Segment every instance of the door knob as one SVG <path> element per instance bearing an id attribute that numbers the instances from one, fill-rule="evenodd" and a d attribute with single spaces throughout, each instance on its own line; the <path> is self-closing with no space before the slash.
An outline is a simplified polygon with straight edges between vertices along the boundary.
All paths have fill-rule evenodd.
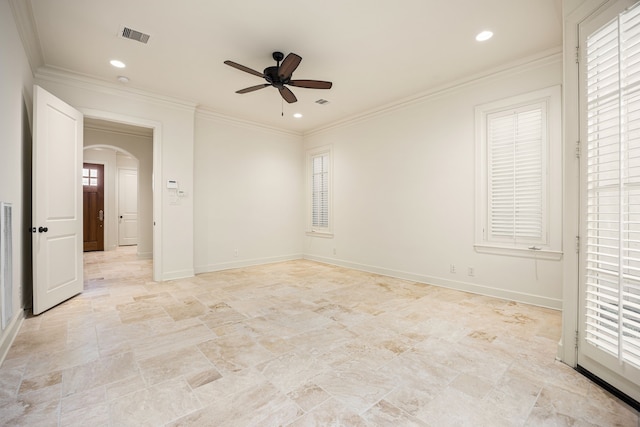
<path id="1" fill-rule="evenodd" d="M 40 233 L 47 232 L 48 230 L 48 228 L 46 227 L 42 227 L 42 226 L 38 228 L 38 232 Z"/>

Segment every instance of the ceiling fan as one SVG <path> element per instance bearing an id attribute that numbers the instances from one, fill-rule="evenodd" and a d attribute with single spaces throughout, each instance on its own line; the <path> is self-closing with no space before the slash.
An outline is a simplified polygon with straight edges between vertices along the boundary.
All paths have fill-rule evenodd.
<path id="1" fill-rule="evenodd" d="M 267 83 L 249 87 L 236 91 L 236 93 L 242 94 L 258 90 L 268 86 L 272 86 L 278 89 L 283 99 L 289 103 L 293 103 L 298 100 L 293 93 L 286 85 L 305 88 L 320 89 L 330 89 L 332 86 L 332 82 L 315 80 L 291 80 L 292 74 L 299 65 L 302 59 L 300 56 L 294 53 L 289 53 L 285 58 L 283 52 L 273 52 L 272 57 L 277 62 L 276 66 L 266 67 L 262 73 L 229 60 L 224 61 L 225 64 L 245 72 L 264 78 Z"/>

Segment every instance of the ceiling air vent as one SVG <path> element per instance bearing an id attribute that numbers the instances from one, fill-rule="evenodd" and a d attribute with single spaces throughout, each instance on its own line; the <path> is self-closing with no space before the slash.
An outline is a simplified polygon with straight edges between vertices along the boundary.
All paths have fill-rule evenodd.
<path id="1" fill-rule="evenodd" d="M 318 99 L 318 100 L 314 102 L 321 105 L 323 105 L 328 103 L 330 102 L 324 99 Z"/>
<path id="2" fill-rule="evenodd" d="M 146 44 L 151 36 L 127 27 L 122 27 L 120 33 L 120 37 L 137 41 Z"/>

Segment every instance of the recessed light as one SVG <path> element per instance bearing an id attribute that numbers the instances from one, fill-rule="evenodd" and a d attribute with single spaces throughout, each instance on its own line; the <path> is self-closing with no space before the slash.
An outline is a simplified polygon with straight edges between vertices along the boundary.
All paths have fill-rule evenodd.
<path id="1" fill-rule="evenodd" d="M 113 66 L 117 68 L 125 68 L 126 66 L 122 61 L 116 60 L 111 60 L 110 63 Z"/>
<path id="2" fill-rule="evenodd" d="M 295 118 L 301 118 L 304 116 L 300 113 L 294 113 L 293 116 Z"/>
<path id="3" fill-rule="evenodd" d="M 486 30 L 481 32 L 476 36 L 476 40 L 480 42 L 489 40 L 493 36 L 493 32 Z"/>

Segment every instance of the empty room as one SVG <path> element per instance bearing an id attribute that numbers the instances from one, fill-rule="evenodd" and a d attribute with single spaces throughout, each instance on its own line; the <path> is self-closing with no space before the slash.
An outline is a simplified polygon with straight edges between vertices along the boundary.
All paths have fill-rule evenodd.
<path id="1" fill-rule="evenodd" d="M 640 133 L 640 3 L 631 0 L 339 1 L 282 3 L 187 0 L 0 0 L 0 424 L 22 426 L 638 426 L 640 405 Z"/>

